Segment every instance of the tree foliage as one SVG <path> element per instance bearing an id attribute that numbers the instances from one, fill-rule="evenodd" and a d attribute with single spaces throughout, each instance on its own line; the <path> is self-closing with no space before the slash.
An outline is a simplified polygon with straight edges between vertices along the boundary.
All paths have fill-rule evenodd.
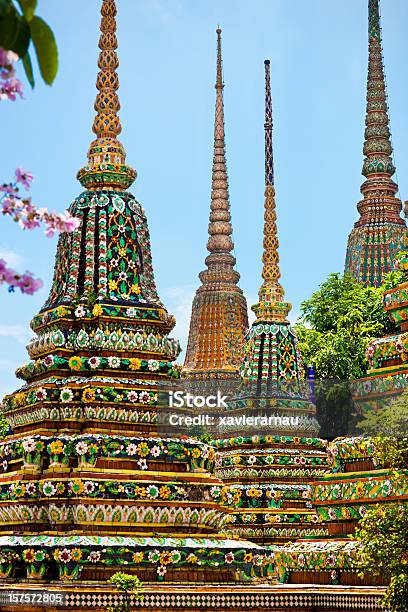
<path id="1" fill-rule="evenodd" d="M 34 87 L 34 77 L 29 47 L 32 42 L 34 48 L 41 76 L 46 84 L 51 85 L 55 78 L 58 67 L 58 51 L 54 35 L 48 24 L 40 17 L 35 14 L 37 6 L 37 0 L 0 0 L 0 48 L 15 52 L 22 61 L 25 72 L 30 85 Z"/>
<path id="2" fill-rule="evenodd" d="M 364 287 L 348 274 L 332 273 L 312 296 L 301 304 L 301 316 L 296 328 L 301 353 L 306 363 L 314 366 L 317 378 L 345 380 L 363 377 L 366 372 L 368 365 L 365 355 L 365 350 L 369 341 L 374 338 L 393 332 L 395 328 L 385 313 L 382 302 L 382 298 L 385 287 L 378 288 Z M 397 285 L 402 280 L 402 272 L 393 272 L 387 279 L 386 289 Z"/>
<path id="3" fill-rule="evenodd" d="M 124 594 L 124 603 L 118 605 L 114 607 L 108 608 L 108 612 L 131 612 L 132 606 L 132 601 L 143 599 L 143 583 L 136 575 L 132 575 L 120 572 L 117 572 L 109 578 L 109 583 L 114 584 L 119 592 Z"/>

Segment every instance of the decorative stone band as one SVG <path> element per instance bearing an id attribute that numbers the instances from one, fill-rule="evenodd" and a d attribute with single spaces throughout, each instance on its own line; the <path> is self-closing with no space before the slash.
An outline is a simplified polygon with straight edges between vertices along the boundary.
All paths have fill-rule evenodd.
<path id="1" fill-rule="evenodd" d="M 374 370 L 371 375 L 353 382 L 352 389 L 353 400 L 358 404 L 359 409 L 363 414 L 372 407 L 372 403 L 380 399 L 389 402 L 391 398 L 400 394 L 407 387 L 408 381 L 408 369 L 406 365 L 402 365 L 394 369 L 384 368 L 384 371 L 380 370 Z"/>
<path id="2" fill-rule="evenodd" d="M 220 438 L 211 442 L 211 445 L 218 449 L 226 448 L 243 447 L 249 446 L 251 449 L 255 446 L 261 447 L 273 445 L 283 445 L 291 447 L 292 446 L 303 448 L 312 448 L 326 452 L 327 443 L 328 444 L 326 440 L 314 437 L 284 436 L 271 436 L 273 435 L 260 436 L 259 435 L 247 437 L 241 436 L 226 438 Z"/>
<path id="3" fill-rule="evenodd" d="M 323 527 L 311 527 L 306 524 L 299 523 L 295 526 L 289 527 L 276 525 L 272 527 L 269 523 L 262 526 L 242 525 L 235 525 L 225 531 L 226 536 L 234 534 L 242 538 L 252 540 L 265 542 L 266 538 L 272 541 L 281 540 L 290 540 L 307 537 L 310 538 L 319 538 L 326 537 L 328 533 L 327 528 Z"/>
<path id="4" fill-rule="evenodd" d="M 199 506 L 202 502 L 207 505 L 225 506 L 230 500 L 227 487 L 216 486 L 211 483 L 181 481 L 179 485 L 173 482 L 161 482 L 154 484 L 144 481 L 137 482 L 130 480 L 117 480 L 105 478 L 96 478 L 91 474 L 86 478 L 81 477 L 53 478 L 43 473 L 42 480 L 36 481 L 13 480 L 0 482 L 0 501 L 37 501 L 47 499 L 92 501 L 93 500 L 107 500 L 112 501 L 119 500 L 128 502 L 141 501 L 151 504 L 156 503 L 183 502 L 193 499 Z M 139 443 L 139 452 L 144 452 Z M 52 454 L 53 459 L 60 458 Z M 53 441 L 57 445 L 58 441 Z"/>
<path id="5" fill-rule="evenodd" d="M 140 325 L 142 323 L 147 325 L 153 323 L 157 325 L 161 323 L 164 328 L 174 321 L 163 308 L 159 307 L 137 306 L 130 306 L 126 305 L 98 303 L 92 307 L 82 304 L 78 306 L 60 306 L 43 311 L 33 318 L 30 325 L 34 332 L 38 332 L 52 324 L 62 324 L 65 322 L 71 323 L 80 321 L 88 323 L 93 321 L 97 322 L 112 319 L 116 321 L 123 321 L 132 326 L 132 323 Z"/>
<path id="6" fill-rule="evenodd" d="M 88 164 L 79 170 L 76 177 L 85 189 L 99 189 L 104 188 L 122 190 L 128 189 L 136 179 L 137 174 L 134 169 L 127 165 L 103 163 L 105 164 Z"/>
<path id="7" fill-rule="evenodd" d="M 307 484 L 235 484 L 226 488 L 228 492 L 227 497 L 229 504 L 235 508 L 281 508 L 284 503 L 288 500 L 292 500 L 308 502 L 310 506 L 311 486 Z"/>
<path id="8" fill-rule="evenodd" d="M 356 436 L 358 437 L 340 438 L 328 443 L 327 449 L 328 455 L 328 461 L 332 468 L 332 472 L 345 472 L 345 467 L 347 463 L 354 463 L 358 461 L 365 461 L 370 460 L 376 465 L 374 440 L 363 436 Z"/>
<path id="9" fill-rule="evenodd" d="M 306 467 L 299 468 L 294 465 L 286 467 L 244 467 L 216 468 L 216 477 L 226 482 L 232 482 L 245 480 L 252 481 L 255 479 L 276 479 L 301 480 L 306 481 L 319 478 L 328 468 L 324 466 Z"/>
<path id="10" fill-rule="evenodd" d="M 323 586 L 309 586 L 306 592 L 303 585 L 268 585 L 267 589 L 262 585 L 241 585 L 238 591 L 235 585 L 215 586 L 207 585 L 199 591 L 196 586 L 180 586 L 163 583 L 150 587 L 145 587 L 143 604 L 145 608 L 168 612 L 183 609 L 195 608 L 208 612 L 215 610 L 230 611 L 232 607 L 250 611 L 255 609 L 268 611 L 272 608 L 289 610 L 310 609 L 341 610 L 347 611 L 351 609 L 374 610 L 382 611 L 383 588 L 363 588 Z M 77 612 L 87 609 L 114 607 L 125 603 L 122 595 L 113 591 L 111 586 L 93 586 L 81 585 L 81 591 L 65 583 L 52 592 L 65 594 L 68 608 Z"/>
<path id="11" fill-rule="evenodd" d="M 133 372 L 137 374 L 147 373 L 176 379 L 180 378 L 180 370 L 176 365 L 170 361 L 159 361 L 155 359 L 123 358 L 117 356 L 103 357 L 98 356 L 84 357 L 74 355 L 69 358 L 47 355 L 44 359 L 30 362 L 26 365 L 16 370 L 16 377 L 28 380 L 45 372 L 62 371 L 64 376 L 69 371 L 79 373 L 83 371 L 91 371 L 98 372 L 99 369 L 106 374 L 117 372 Z M 44 399 L 46 399 L 47 390 L 43 389 L 44 393 Z"/>
<path id="12" fill-rule="evenodd" d="M 326 482 L 317 482 L 312 485 L 312 502 L 318 509 L 323 506 L 329 503 L 333 506 L 340 505 L 353 502 L 357 503 L 384 503 L 398 499 L 402 501 L 408 500 L 408 483 L 403 478 L 397 486 L 390 478 L 388 471 L 375 477 L 366 476 L 362 479 L 361 477 L 357 479 L 343 479 L 333 482 L 331 479 Z"/>
<path id="13" fill-rule="evenodd" d="M 17 555 L 25 567 L 29 578 L 33 575 L 30 572 L 32 565 L 45 563 L 43 575 L 45 577 L 51 560 L 57 563 L 61 580 L 69 581 L 79 579 L 83 569 L 87 567 L 106 567 L 119 568 L 124 566 L 141 570 L 154 568 L 157 573 L 157 578 L 163 580 L 168 571 L 184 568 L 217 568 L 221 570 L 226 567 L 239 572 L 241 579 L 249 580 L 266 576 L 273 571 L 273 554 L 253 543 L 224 539 L 198 538 L 189 537 L 185 538 L 170 537 L 166 538 L 143 537 L 55 536 L 1 536 L 0 541 L 0 552 L 4 555 Z M 13 567 L 11 569 L 8 578 L 13 576 Z"/>
<path id="14" fill-rule="evenodd" d="M 178 341 L 166 335 L 161 335 L 148 328 L 145 330 L 141 329 L 131 330 L 131 322 L 119 324 L 115 322 L 103 327 L 98 325 L 93 328 L 87 324 L 87 329 L 76 330 L 55 328 L 41 332 L 39 336 L 31 341 L 27 348 L 31 359 L 43 357 L 43 362 L 45 366 L 52 361 L 52 356 L 48 357 L 48 353 L 57 349 L 76 351 L 86 350 L 95 351 L 101 351 L 106 350 L 118 352 L 127 351 L 125 352 L 135 351 L 148 352 L 160 359 L 164 357 L 170 360 L 175 360 L 180 353 L 181 349 Z M 126 324 L 126 331 L 122 328 Z"/>
<path id="15" fill-rule="evenodd" d="M 195 505 L 187 507 L 161 504 L 161 506 L 112 504 L 69 503 L 27 504 L 21 503 L 12 505 L 0 504 L 0 526 L 8 532 L 11 525 L 25 524 L 25 533 L 38 530 L 37 525 L 49 525 L 68 526 L 77 530 L 83 530 L 90 526 L 103 527 L 105 531 L 115 532 L 119 529 L 127 532 L 131 529 L 134 534 L 138 532 L 145 535 L 148 530 L 166 532 L 170 529 L 182 529 L 186 532 L 223 530 L 232 519 L 229 515 L 216 509 L 195 507 Z"/>
<path id="16" fill-rule="evenodd" d="M 279 448 L 271 448 L 266 451 L 254 448 L 256 449 L 242 449 L 222 452 L 218 452 L 216 458 L 216 468 L 223 468 L 232 466 L 237 467 L 246 467 L 250 466 L 253 468 L 267 466 L 296 466 L 300 467 L 321 466 L 327 470 L 327 459 L 326 454 L 307 449 Z"/>
<path id="17" fill-rule="evenodd" d="M 22 459 L 25 465 L 34 465 L 41 466 L 43 458 L 48 458 L 52 464 L 68 465 L 71 458 L 75 458 L 83 465 L 94 466 L 99 456 L 105 459 L 125 459 L 137 461 L 137 470 L 149 470 L 154 461 L 183 462 L 190 466 L 191 470 L 198 469 L 213 470 L 215 450 L 196 440 L 183 440 L 167 438 L 144 438 L 140 437 L 128 438 L 121 436 L 111 436 L 100 434 L 81 434 L 71 436 L 62 435 L 53 437 L 35 436 L 17 439 L 0 443 L 0 459 L 3 463 L 4 472 L 8 469 L 9 463 L 17 459 Z"/>
<path id="18" fill-rule="evenodd" d="M 384 296 L 384 308 L 392 320 L 396 323 L 402 323 L 408 320 L 408 281 L 397 286 L 395 289 L 387 291 Z"/>
<path id="19" fill-rule="evenodd" d="M 242 512 L 233 514 L 234 524 L 230 529 L 235 530 L 236 527 L 241 527 L 247 524 L 267 525 L 276 524 L 282 524 L 282 526 L 294 524 L 302 528 L 313 523 L 318 523 L 319 519 L 317 515 L 314 511 L 306 511 L 302 512 L 296 511 L 289 511 L 285 512 L 271 512 L 267 513 L 253 512 Z"/>
<path id="20" fill-rule="evenodd" d="M 331 572 L 332 583 L 336 584 L 339 580 L 339 572 L 355 571 L 353 560 L 359 548 L 359 544 L 355 541 L 345 540 L 332 540 L 312 541 L 302 540 L 297 542 L 289 543 L 279 549 L 275 549 L 275 559 L 277 571 L 281 582 L 287 582 L 291 572 L 296 571 L 327 572 Z"/>
<path id="21" fill-rule="evenodd" d="M 147 381 L 132 379 L 101 378 L 95 377 L 89 378 L 72 376 L 68 378 L 48 378 L 37 384 L 28 385 L 17 392 L 4 398 L 3 403 L 3 409 L 6 414 L 14 410 L 31 406 L 38 406 L 64 404 L 78 405 L 100 403 L 116 404 L 120 402 L 122 408 L 127 405 L 131 408 L 137 406 L 157 405 L 157 383 L 153 381 Z"/>
<path id="22" fill-rule="evenodd" d="M 97 420 L 99 424 L 106 422 L 126 424 L 134 424 L 153 425 L 157 424 L 157 410 L 121 408 L 116 406 L 90 405 L 81 405 L 59 404 L 57 405 L 45 405 L 34 407 L 28 407 L 24 410 L 18 410 L 6 415 L 12 429 L 19 426 L 32 425 L 44 423 L 48 421 L 74 421 L 80 424 L 91 421 Z"/>
<path id="23" fill-rule="evenodd" d="M 386 361 L 399 359 L 398 360 L 405 362 L 408 357 L 408 332 L 404 332 L 402 333 L 388 336 L 371 341 L 367 347 L 366 352 L 366 356 L 373 371 L 369 372 L 374 374 L 376 369 L 386 367 Z"/>

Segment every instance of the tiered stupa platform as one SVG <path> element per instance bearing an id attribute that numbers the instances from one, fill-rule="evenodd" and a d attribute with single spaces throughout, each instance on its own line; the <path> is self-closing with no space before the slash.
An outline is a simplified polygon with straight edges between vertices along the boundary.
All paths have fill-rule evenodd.
<path id="1" fill-rule="evenodd" d="M 318 517 L 311 503 L 311 484 L 314 480 L 322 477 L 328 468 L 327 454 L 324 441 L 316 438 L 281 436 L 255 436 L 251 437 L 238 437 L 215 441 L 217 452 L 215 474 L 224 484 L 229 485 L 229 502 L 233 507 L 232 516 L 234 521 L 225 527 L 226 532 L 263 544 L 281 544 L 302 537 L 323 537 L 327 535 L 327 529 L 323 524 L 318 526 Z"/>
<path id="2" fill-rule="evenodd" d="M 407 388 L 408 376 L 408 284 L 406 280 L 408 272 L 408 254 L 405 250 L 400 252 L 396 259 L 396 267 L 404 272 L 405 280 L 395 288 L 385 292 L 383 300 L 385 310 L 390 318 L 400 329 L 398 333 L 373 340 L 366 349 L 366 355 L 371 367 L 364 378 L 358 380 L 353 383 L 353 399 L 359 411 L 363 417 L 367 414 L 387 405 L 397 396 Z"/>
<path id="3" fill-rule="evenodd" d="M 276 552 L 275 558 L 278 575 L 283 582 L 296 583 L 302 582 L 320 584 L 363 585 L 385 585 L 383 578 L 368 575 L 363 578 L 359 577 L 353 562 L 359 550 L 359 543 L 350 539 L 359 521 L 370 508 L 395 502 L 408 503 L 408 483 L 403 481 L 397 484 L 393 481 L 391 471 L 378 464 L 375 458 L 373 441 L 363 437 L 352 438 L 341 438 L 328 444 L 328 456 L 332 469 L 312 485 L 311 502 L 318 516 L 318 524 L 325 525 L 328 530 L 329 538 L 313 541 L 301 540 L 288 544 Z"/>

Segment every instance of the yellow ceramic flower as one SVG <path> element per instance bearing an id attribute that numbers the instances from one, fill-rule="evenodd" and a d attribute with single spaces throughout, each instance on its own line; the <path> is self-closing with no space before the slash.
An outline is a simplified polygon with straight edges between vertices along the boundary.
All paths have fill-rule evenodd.
<path id="1" fill-rule="evenodd" d="M 82 557 L 82 553 L 80 549 L 79 548 L 75 548 L 71 550 L 71 559 L 74 561 L 79 561 Z"/>
<path id="2" fill-rule="evenodd" d="M 60 551 L 61 550 L 57 549 L 55 551 L 54 549 L 53 556 L 56 561 L 58 561 L 60 560 Z"/>
<path id="3" fill-rule="evenodd" d="M 64 447 L 64 446 L 61 440 L 57 440 L 52 442 L 51 442 L 49 446 L 50 448 L 51 454 L 55 455 L 59 454 L 63 451 Z"/>
<path id="4" fill-rule="evenodd" d="M 149 448 L 146 442 L 141 442 L 143 443 L 139 443 L 137 449 L 137 453 L 140 457 L 144 457 L 148 455 L 149 453 Z"/>
<path id="5" fill-rule="evenodd" d="M 139 370 L 141 367 L 141 360 L 137 358 L 130 358 L 129 363 L 130 361 L 130 369 L 133 370 Z"/>
<path id="6" fill-rule="evenodd" d="M 192 457 L 195 458 L 199 458 L 201 456 L 201 452 L 199 448 L 193 448 L 191 452 Z"/>
<path id="7" fill-rule="evenodd" d="M 187 562 L 193 564 L 197 562 L 198 558 L 197 556 L 192 553 L 190 553 L 187 558 Z"/>
<path id="8" fill-rule="evenodd" d="M 131 287 L 131 292 L 136 293 L 134 294 L 139 294 L 141 293 L 140 286 L 136 284 L 133 284 Z"/>
<path id="9" fill-rule="evenodd" d="M 258 497 L 259 492 L 257 488 L 251 487 L 247 492 L 248 497 Z"/>
<path id="10" fill-rule="evenodd" d="M 82 481 L 83 480 L 75 479 L 72 483 L 72 488 L 75 493 L 78 494 L 82 493 L 84 489 L 84 485 Z"/>
<path id="11" fill-rule="evenodd" d="M 138 563 L 142 562 L 144 554 L 143 552 L 137 552 L 133 554 L 132 558 L 134 563 Z"/>
<path id="12" fill-rule="evenodd" d="M 111 280 L 108 281 L 109 290 L 112 291 L 117 289 L 117 281 Z"/>
<path id="13" fill-rule="evenodd" d="M 103 310 L 101 305 L 99 304 L 95 304 L 92 311 L 93 316 L 98 316 L 102 314 Z"/>
<path id="14" fill-rule="evenodd" d="M 252 552 L 247 552 L 249 553 L 245 553 L 244 558 L 244 562 L 250 563 L 252 561 L 253 557 L 253 556 Z"/>
<path id="15" fill-rule="evenodd" d="M 160 488 L 159 494 L 162 499 L 168 499 L 170 495 L 170 489 L 168 486 L 164 486 Z"/>
<path id="16" fill-rule="evenodd" d="M 95 390 L 91 388 L 92 389 L 85 389 L 83 392 L 82 396 L 82 400 L 85 402 L 90 402 L 95 401 Z"/>
<path id="17" fill-rule="evenodd" d="M 78 356 L 72 356 L 68 361 L 68 365 L 71 370 L 80 370 L 82 366 L 82 359 Z"/>

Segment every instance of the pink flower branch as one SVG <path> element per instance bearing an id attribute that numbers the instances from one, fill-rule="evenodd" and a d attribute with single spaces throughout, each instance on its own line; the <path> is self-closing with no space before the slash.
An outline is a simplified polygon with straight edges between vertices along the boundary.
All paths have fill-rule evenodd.
<path id="1" fill-rule="evenodd" d="M 20 184 L 28 190 L 33 179 L 32 174 L 18 167 L 15 172 L 15 181 L 0 186 L 0 211 L 4 216 L 9 216 L 24 229 L 32 230 L 43 225 L 45 226 L 45 233 L 47 237 L 51 237 L 56 233 L 73 232 L 81 222 L 67 211 L 63 213 L 50 212 L 45 208 L 37 208 L 31 201 L 29 197 L 24 198 L 19 194 Z M 17 286 L 23 293 L 32 294 L 43 286 L 42 280 L 35 279 L 31 271 L 19 276 L 14 270 L 8 268 L 5 260 L 0 260 L 0 284 L 7 283 L 11 292 Z"/>

